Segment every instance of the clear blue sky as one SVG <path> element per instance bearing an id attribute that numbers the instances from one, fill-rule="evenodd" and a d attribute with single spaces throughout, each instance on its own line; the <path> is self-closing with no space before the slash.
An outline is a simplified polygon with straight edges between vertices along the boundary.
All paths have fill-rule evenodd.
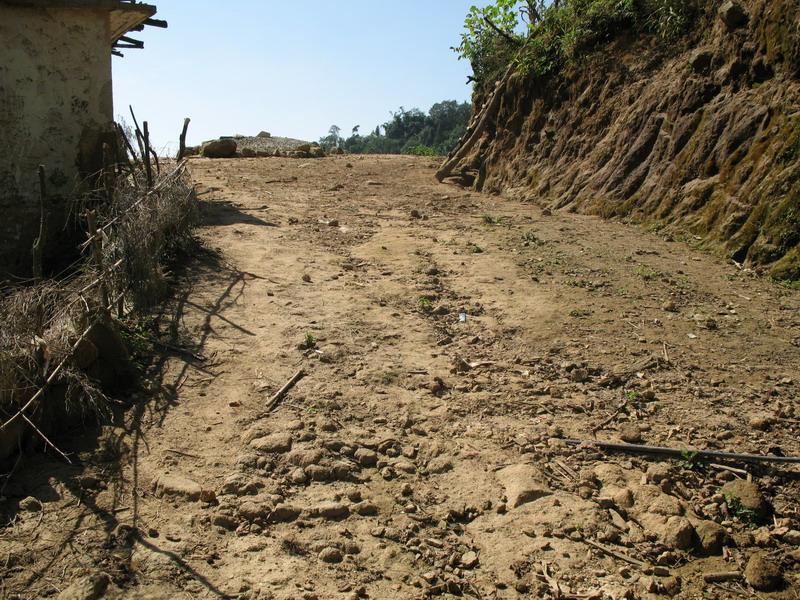
<path id="1" fill-rule="evenodd" d="M 189 144 L 224 135 L 254 135 L 264 129 L 274 134 L 316 141 L 335 123 L 347 134 L 358 123 L 364 132 L 388 120 L 390 110 L 416 107 L 425 110 L 440 100 L 468 100 L 472 90 L 466 82 L 470 64 L 459 60 L 449 47 L 458 45 L 465 15 L 475 0 L 240 0 L 233 2 L 202 0 L 150 0 L 158 6 L 158 17 L 169 22 L 168 30 L 149 28 L 131 35 L 146 42 L 143 50 L 124 50 L 125 58 L 113 58 L 115 113 L 129 120 L 127 106 L 132 103 L 140 121 L 147 119 L 156 145 L 174 147 L 184 117 L 190 117 Z"/>

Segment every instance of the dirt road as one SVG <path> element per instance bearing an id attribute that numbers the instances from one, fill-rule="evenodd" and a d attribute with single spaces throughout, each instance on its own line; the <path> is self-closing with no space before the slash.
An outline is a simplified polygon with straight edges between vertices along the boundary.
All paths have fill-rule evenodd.
<path id="1" fill-rule="evenodd" d="M 5 595 L 54 596 L 71 584 L 140 598 L 415 598 L 441 594 L 483 598 L 554 597 L 638 597 L 668 593 L 684 597 L 737 597 L 746 589 L 778 589 L 772 597 L 797 597 L 800 532 L 798 468 L 734 465 L 752 473 L 753 487 L 737 473 L 697 463 L 689 452 L 680 460 L 663 460 L 569 445 L 565 439 L 627 441 L 676 447 L 800 455 L 800 293 L 772 284 L 691 247 L 691 239 L 670 241 L 635 227 L 572 214 L 545 215 L 535 207 L 434 183 L 431 160 L 405 157 L 333 157 L 306 162 L 288 159 L 195 160 L 190 164 L 202 198 L 204 251 L 177 277 L 177 295 L 156 321 L 166 341 L 193 349 L 165 356 L 150 384 L 152 397 L 140 397 L 115 428 L 105 428 L 96 447 L 79 448 L 85 467 L 67 467 L 45 458 L 30 459 L 5 495 L 24 505 L 0 536 Z M 270 412 L 269 398 L 301 368 L 306 374 Z M 746 571 L 747 579 L 704 583 L 703 574 Z"/>

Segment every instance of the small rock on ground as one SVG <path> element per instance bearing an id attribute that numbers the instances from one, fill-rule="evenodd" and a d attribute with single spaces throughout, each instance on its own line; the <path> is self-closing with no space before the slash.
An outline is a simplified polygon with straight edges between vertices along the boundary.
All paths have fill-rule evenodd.
<path id="1" fill-rule="evenodd" d="M 505 488 L 505 493 L 508 507 L 514 508 L 551 494 L 551 490 L 547 487 L 543 474 L 537 469 L 531 465 L 525 464 L 520 464 L 507 467 L 497 472 L 496 476 Z"/>
<path id="2" fill-rule="evenodd" d="M 642 443 L 642 432 L 639 426 L 633 423 L 626 423 L 620 427 L 620 439 L 624 442 L 634 444 Z"/>
<path id="3" fill-rule="evenodd" d="M 324 562 L 329 563 L 338 563 L 342 561 L 343 557 L 342 553 L 339 549 L 332 547 L 325 547 L 319 554 L 319 559 Z"/>
<path id="4" fill-rule="evenodd" d="M 163 474 L 154 479 L 153 484 L 154 494 L 158 497 L 170 496 L 177 497 L 182 497 L 192 501 L 200 500 L 202 493 L 202 489 L 199 483 L 185 477 L 177 475 Z"/>
<path id="5" fill-rule="evenodd" d="M 276 433 L 254 439 L 250 442 L 250 446 L 258 451 L 270 453 L 280 453 L 289 451 L 292 446 L 292 438 L 290 434 L 286 433 Z"/>
<path id="6" fill-rule="evenodd" d="M 355 460 L 363 467 L 369 468 L 374 467 L 377 463 L 377 454 L 373 451 L 366 448 L 359 448 L 354 455 Z"/>

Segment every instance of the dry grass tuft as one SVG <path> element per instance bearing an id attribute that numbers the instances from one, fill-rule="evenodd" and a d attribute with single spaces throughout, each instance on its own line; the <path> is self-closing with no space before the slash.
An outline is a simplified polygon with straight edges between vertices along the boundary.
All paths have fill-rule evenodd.
<path id="1" fill-rule="evenodd" d="M 73 347 L 92 320 L 105 313 L 100 305 L 98 278 L 104 278 L 112 303 L 124 296 L 124 309 L 135 316 L 160 301 L 166 289 L 164 264 L 190 242 L 197 215 L 196 197 L 184 167 L 173 164 L 162 165 L 163 177 L 157 178 L 152 191 L 145 194 L 144 175 L 140 168 L 116 179 L 113 194 L 98 193 L 81 200 L 80 205 L 94 207 L 102 236 L 102 270 L 90 260 L 88 247 L 67 279 L 51 280 L 0 291 L 0 425 L 17 412 L 38 390 L 56 366 L 67 359 L 50 389 L 56 391 L 25 413 L 30 417 L 39 415 L 47 401 L 64 405 L 47 407 L 73 415 L 98 415 L 107 412 L 108 400 L 97 383 L 86 375 L 78 357 L 71 357 Z"/>
<path id="2" fill-rule="evenodd" d="M 103 257 L 107 269 L 118 260 L 122 259 L 122 267 L 114 273 L 114 287 L 118 290 L 129 290 L 134 308 L 143 309 L 151 307 L 161 299 L 166 289 L 163 264 L 191 242 L 193 229 L 198 217 L 196 196 L 183 167 L 170 164 L 163 166 L 164 172 L 170 172 L 156 183 L 153 192 L 142 202 L 143 177 L 137 172 L 139 182 L 131 176 L 118 183 L 115 193 L 115 201 L 105 217 L 106 222 L 115 220 L 111 235 L 105 239 Z"/>

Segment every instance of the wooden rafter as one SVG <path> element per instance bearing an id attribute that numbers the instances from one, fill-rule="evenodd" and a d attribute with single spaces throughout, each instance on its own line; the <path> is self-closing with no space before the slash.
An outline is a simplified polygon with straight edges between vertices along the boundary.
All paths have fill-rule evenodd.
<path id="1" fill-rule="evenodd" d="M 144 48 L 144 42 L 131 38 L 127 36 L 121 36 L 118 41 L 114 44 L 113 48 L 134 49 L 140 49 Z"/>

